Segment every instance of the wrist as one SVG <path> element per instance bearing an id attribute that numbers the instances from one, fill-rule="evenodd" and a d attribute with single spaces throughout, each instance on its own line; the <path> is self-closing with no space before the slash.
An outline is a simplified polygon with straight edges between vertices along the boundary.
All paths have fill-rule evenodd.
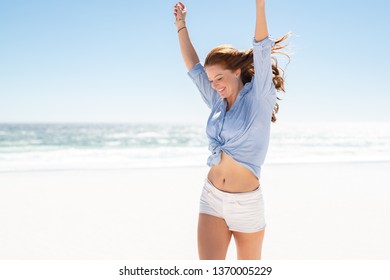
<path id="1" fill-rule="evenodd" d="M 186 26 L 182 26 L 184 27 L 179 28 L 177 31 L 178 35 L 182 30 L 186 29 Z"/>
<path id="2" fill-rule="evenodd" d="M 186 27 L 186 24 L 182 22 L 178 24 L 176 24 L 176 26 L 177 30 L 182 29 L 184 27 Z"/>
<path id="3" fill-rule="evenodd" d="M 183 27 L 186 26 L 186 22 L 185 19 L 179 18 L 181 19 L 177 19 L 174 23 L 178 29 Z"/>

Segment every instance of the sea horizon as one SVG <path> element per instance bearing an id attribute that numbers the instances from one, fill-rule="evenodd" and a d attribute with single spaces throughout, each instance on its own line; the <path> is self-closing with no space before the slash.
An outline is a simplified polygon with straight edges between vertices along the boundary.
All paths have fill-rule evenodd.
<path id="1" fill-rule="evenodd" d="M 147 123 L 34 123 L 0 123 L 0 172 L 29 171 L 72 170 L 95 170 L 114 169 L 206 166 L 207 157 L 209 156 L 208 143 L 205 131 L 205 124 L 153 122 Z M 345 162 L 383 162 L 390 161 L 390 122 L 279 122 L 271 126 L 271 140 L 265 164 L 289 164 L 312 163 Z"/>

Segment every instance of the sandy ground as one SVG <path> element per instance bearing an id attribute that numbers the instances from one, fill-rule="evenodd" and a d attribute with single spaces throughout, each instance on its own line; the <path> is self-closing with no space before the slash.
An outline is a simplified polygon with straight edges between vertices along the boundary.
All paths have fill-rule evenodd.
<path id="1" fill-rule="evenodd" d="M 207 168 L 170 168 L 92 171 L 73 171 L 0 173 L 0 259 L 37 259 L 112 260 L 116 259 L 141 260 L 155 260 L 159 259 L 184 260 L 197 259 L 196 235 L 199 197 Z M 262 184 L 266 207 L 267 227 L 263 250 L 263 259 L 280 260 L 294 259 L 299 260 L 369 260 L 390 259 L 390 163 L 331 163 L 325 164 L 265 165 L 262 171 Z M 228 259 L 235 259 L 235 249 L 233 241 L 228 253 Z"/>

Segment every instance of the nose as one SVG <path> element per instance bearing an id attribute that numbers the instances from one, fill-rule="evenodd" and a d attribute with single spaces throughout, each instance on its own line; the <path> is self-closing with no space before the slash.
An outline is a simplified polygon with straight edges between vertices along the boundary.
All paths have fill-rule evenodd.
<path id="1" fill-rule="evenodd" d="M 218 84 L 216 81 L 213 81 L 211 85 L 215 90 Z"/>

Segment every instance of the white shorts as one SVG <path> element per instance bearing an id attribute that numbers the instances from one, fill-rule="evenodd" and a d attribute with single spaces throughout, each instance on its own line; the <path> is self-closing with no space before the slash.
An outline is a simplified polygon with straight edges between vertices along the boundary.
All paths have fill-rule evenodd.
<path id="1" fill-rule="evenodd" d="M 224 219 L 229 229 L 232 231 L 242 232 L 247 233 L 261 231 L 266 227 L 264 213 L 264 202 L 262 192 L 260 187 L 253 191 L 240 193 L 234 193 L 224 192 L 218 189 L 206 178 L 200 201 L 200 213 L 208 214 L 214 216 Z"/>

